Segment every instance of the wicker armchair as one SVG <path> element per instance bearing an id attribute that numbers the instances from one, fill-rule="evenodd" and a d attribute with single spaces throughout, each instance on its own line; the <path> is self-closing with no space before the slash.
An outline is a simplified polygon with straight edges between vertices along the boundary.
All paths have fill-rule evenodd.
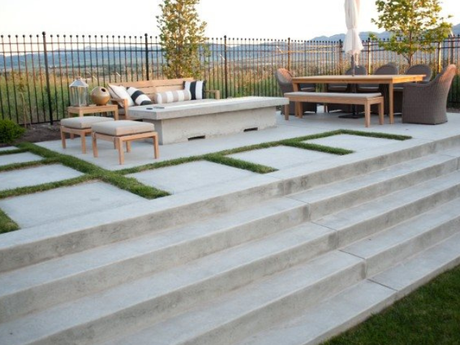
<path id="1" fill-rule="evenodd" d="M 327 84 L 326 87 L 327 92 L 354 92 L 355 85 L 351 84 Z M 344 104 L 329 104 L 328 107 L 328 112 L 332 111 L 339 110 L 346 112 L 352 112 L 352 106 Z M 355 68 L 355 75 L 367 75 L 367 69 L 363 66 L 357 65 Z M 345 75 L 352 75 L 354 69 L 350 68 L 345 73 Z"/>
<path id="2" fill-rule="evenodd" d="M 376 93 L 381 92 L 385 99 L 384 106 L 384 112 L 387 113 L 389 112 L 388 93 L 388 85 L 370 84 L 361 84 L 357 86 L 357 93 Z M 398 74 L 398 67 L 393 63 L 390 63 L 383 65 L 376 69 L 373 75 L 394 75 Z M 371 108 L 372 113 L 378 113 L 378 108 L 375 104 Z"/>
<path id="3" fill-rule="evenodd" d="M 447 122 L 446 110 L 448 93 L 457 70 L 456 66 L 452 64 L 448 66 L 438 75 L 431 82 L 418 84 L 416 83 L 408 83 L 404 85 L 402 111 L 402 123 L 433 124 L 438 124 Z"/>
<path id="4" fill-rule="evenodd" d="M 407 75 L 418 75 L 425 74 L 424 83 L 430 81 L 432 76 L 432 70 L 429 65 L 423 64 L 418 64 L 410 67 L 405 73 Z M 404 84 L 398 84 L 394 86 L 394 113 L 402 113 L 402 104 L 403 96 Z"/>
<path id="5" fill-rule="evenodd" d="M 381 66 L 375 70 L 374 75 L 394 75 L 398 74 L 398 69 L 396 65 L 392 63 L 390 63 Z M 372 93 L 381 92 L 381 90 L 380 85 L 376 84 L 366 84 L 362 85 L 358 85 L 357 90 L 357 92 L 362 93 Z"/>
<path id="6" fill-rule="evenodd" d="M 276 71 L 275 76 L 277 80 L 281 90 L 283 94 L 289 92 L 293 92 L 292 75 L 287 69 L 281 68 Z M 317 103 L 310 103 L 302 102 L 302 113 L 308 112 L 317 112 Z M 315 92 L 316 88 L 316 84 L 301 84 L 300 87 L 301 91 L 311 92 Z M 290 115 L 295 115 L 295 102 L 290 102 L 289 111 Z M 284 114 L 284 107 L 282 107 L 281 113 Z"/>

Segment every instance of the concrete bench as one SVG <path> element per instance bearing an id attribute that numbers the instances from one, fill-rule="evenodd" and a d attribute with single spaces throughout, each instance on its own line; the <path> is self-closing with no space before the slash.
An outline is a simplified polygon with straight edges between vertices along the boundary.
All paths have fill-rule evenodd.
<path id="1" fill-rule="evenodd" d="M 253 130 L 265 129 L 276 125 L 276 107 L 288 104 L 288 100 L 283 97 L 240 97 L 242 98 L 225 99 L 221 100 L 207 99 L 199 101 L 171 103 L 158 105 L 137 106 L 130 109 L 130 119 L 141 120 L 154 123 L 155 129 L 158 134 L 160 144 L 167 144 L 196 139 L 206 138 Z"/>
<path id="2" fill-rule="evenodd" d="M 378 105 L 379 113 L 379 124 L 383 126 L 384 120 L 384 97 L 379 93 L 358 94 L 352 93 L 340 93 L 308 92 L 290 92 L 283 95 L 290 100 L 288 101 L 301 102 L 305 102 L 322 103 L 326 104 L 330 103 L 339 104 L 363 105 L 365 110 L 365 126 L 370 127 L 370 113 L 371 105 L 376 104 Z M 289 114 L 288 104 L 285 107 L 285 114 Z M 296 116 L 301 117 L 301 116 L 297 110 L 297 103 L 296 105 Z M 285 115 L 285 119 L 289 121 L 289 115 Z"/>

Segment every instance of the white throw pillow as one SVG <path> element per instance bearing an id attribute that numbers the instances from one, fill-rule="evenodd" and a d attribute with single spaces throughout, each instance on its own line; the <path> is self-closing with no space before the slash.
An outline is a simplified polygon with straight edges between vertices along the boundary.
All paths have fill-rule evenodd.
<path id="1" fill-rule="evenodd" d="M 131 97 L 127 91 L 126 87 L 119 85 L 108 84 L 108 88 L 109 92 L 112 98 L 127 99 L 128 101 L 128 106 L 134 106 L 135 104 Z M 123 107 L 123 103 L 119 102 L 121 107 L 122 105 Z"/>

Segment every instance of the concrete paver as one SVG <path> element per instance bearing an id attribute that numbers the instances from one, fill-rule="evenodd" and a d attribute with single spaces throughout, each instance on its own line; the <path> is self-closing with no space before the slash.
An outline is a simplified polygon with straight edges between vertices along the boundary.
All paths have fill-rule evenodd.
<path id="1" fill-rule="evenodd" d="M 127 175 L 136 179 L 143 183 L 169 192 L 175 194 L 216 184 L 220 184 L 253 175 L 254 173 L 244 170 L 205 161 L 199 161 L 179 165 Z"/>
<path id="2" fill-rule="evenodd" d="M 394 144 L 399 141 L 389 139 L 355 136 L 356 135 L 340 134 L 342 135 L 337 135 L 323 138 L 305 141 L 305 143 L 311 143 L 325 146 L 336 147 L 351 150 L 357 152 L 365 151 L 371 148 L 377 148 L 381 147 L 385 145 Z"/>
<path id="3" fill-rule="evenodd" d="M 0 147 L 0 152 L 3 151 L 9 151 L 17 149 L 16 147 L 12 146 L 8 146 L 4 147 Z"/>
<path id="4" fill-rule="evenodd" d="M 9 198 L 0 200 L 0 208 L 22 228 L 64 220 L 69 217 L 74 217 L 85 214 L 93 213 L 134 203 L 144 201 L 145 199 L 102 182 L 94 182 L 68 187 L 55 189 L 39 193 Z"/>
<path id="5" fill-rule="evenodd" d="M 229 157 L 267 166 L 278 169 L 282 169 L 304 164 L 306 164 L 323 159 L 330 159 L 336 156 L 335 155 L 314 151 L 284 146 L 280 146 L 276 147 L 250 151 L 229 155 Z"/>
<path id="6" fill-rule="evenodd" d="M 12 189 L 22 187 L 38 185 L 78 177 L 84 174 L 75 170 L 58 164 L 48 165 L 28 168 L 14 171 L 0 172 L 0 191 L 3 190 Z"/>
<path id="7" fill-rule="evenodd" d="M 28 152 L 24 152 L 22 153 L 12 154 L 8 155 L 4 155 L 0 156 L 0 166 L 3 166 L 11 164 L 19 163 L 23 163 L 33 161 L 38 161 L 43 159 L 39 156 Z"/>

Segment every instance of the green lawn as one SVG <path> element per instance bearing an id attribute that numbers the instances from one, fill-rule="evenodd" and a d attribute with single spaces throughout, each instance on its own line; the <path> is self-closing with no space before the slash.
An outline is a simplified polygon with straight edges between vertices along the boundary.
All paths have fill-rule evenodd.
<path id="1" fill-rule="evenodd" d="M 331 340 L 322 344 L 327 345 L 460 345 L 460 265 L 454 269 L 443 274 L 396 303 L 379 314 L 373 316 L 363 323 Z"/>

